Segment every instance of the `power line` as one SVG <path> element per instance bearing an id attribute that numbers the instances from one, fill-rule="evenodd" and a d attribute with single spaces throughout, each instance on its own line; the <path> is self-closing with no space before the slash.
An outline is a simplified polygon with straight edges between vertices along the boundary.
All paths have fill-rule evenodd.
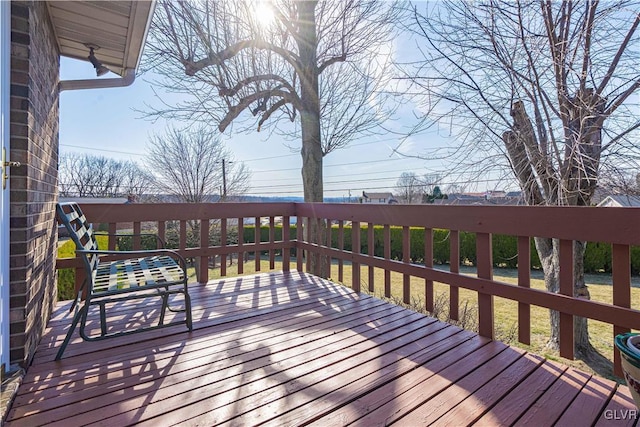
<path id="1" fill-rule="evenodd" d="M 142 157 L 147 154 L 138 153 L 116 150 L 112 150 L 100 148 L 69 144 L 60 144 L 60 146 L 95 151 L 138 156 Z M 402 137 L 393 137 L 395 138 L 382 139 L 352 144 L 348 144 L 344 149 L 355 147 L 387 142 L 396 141 L 404 138 Z M 299 156 L 299 153 L 294 153 L 290 154 L 287 154 L 243 160 L 238 160 L 245 163 L 266 160 L 270 160 L 291 157 L 295 157 Z M 441 146 L 437 147 L 427 147 L 431 150 L 438 149 L 452 148 L 449 146 Z"/>
<path id="2" fill-rule="evenodd" d="M 105 149 L 104 149 L 92 147 L 88 147 L 68 144 L 59 144 L 60 146 L 76 148 L 89 150 L 96 151 L 113 153 L 120 154 L 124 154 L 144 157 L 146 155 L 145 154 L 122 151 Z"/>
<path id="3" fill-rule="evenodd" d="M 442 187 L 454 185 L 499 182 L 504 181 L 504 178 L 494 178 L 492 179 L 485 179 L 479 180 L 471 179 L 463 181 L 448 181 L 450 182 L 443 181 L 437 184 L 438 186 Z M 261 189 L 265 189 L 289 187 L 296 188 L 303 184 L 299 183 L 297 184 L 264 185 L 262 186 L 252 186 L 250 190 Z M 374 179 L 364 179 L 362 180 L 353 180 L 329 182 L 325 182 L 324 185 L 339 184 L 348 185 L 351 183 L 368 182 L 376 180 Z M 363 190 L 367 190 L 387 188 L 395 188 L 395 183 L 393 184 L 381 187 L 373 187 L 369 186 L 361 188 Z M 341 191 L 356 190 L 359 188 L 355 188 L 351 187 L 342 189 L 324 189 L 325 192 L 330 191 Z M 380 178 L 379 180 L 389 179 L 387 178 Z"/>

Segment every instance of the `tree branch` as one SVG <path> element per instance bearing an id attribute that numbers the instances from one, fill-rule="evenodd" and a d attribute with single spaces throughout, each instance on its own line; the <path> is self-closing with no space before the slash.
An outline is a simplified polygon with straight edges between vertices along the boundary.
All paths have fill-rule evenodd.
<path id="1" fill-rule="evenodd" d="M 623 53 L 626 51 L 627 46 L 640 23 L 640 13 L 639 13 L 620 46 L 609 67 L 608 70 L 599 86 L 596 91 L 597 95 L 601 95 L 604 89 L 613 75 L 618 65 Z"/>
<path id="2" fill-rule="evenodd" d="M 252 48 L 267 50 L 271 51 L 279 55 L 285 60 L 297 69 L 298 65 L 298 56 L 291 51 L 262 40 L 244 40 L 233 44 L 218 52 L 209 54 L 207 58 L 195 61 L 183 58 L 182 62 L 185 68 L 185 73 L 189 76 L 193 76 L 199 71 L 207 67 L 215 65 L 222 65 L 227 60 L 235 56 L 245 49 Z"/>
<path id="3" fill-rule="evenodd" d="M 240 115 L 240 113 L 249 107 L 252 103 L 265 98 L 274 97 L 279 97 L 285 100 L 285 102 L 291 103 L 295 105 L 296 99 L 291 93 L 280 90 L 265 90 L 253 93 L 244 98 L 241 99 L 238 104 L 229 108 L 229 110 L 221 121 L 218 126 L 220 132 L 224 132 L 231 122 Z"/>
<path id="4" fill-rule="evenodd" d="M 347 58 L 346 53 L 342 53 L 341 55 L 332 57 L 323 62 L 320 66 L 318 70 L 318 74 L 320 74 L 328 67 L 336 63 L 341 62 L 345 62 Z"/>
<path id="5" fill-rule="evenodd" d="M 219 89 L 219 95 L 224 96 L 232 97 L 237 95 L 240 90 L 244 88 L 253 83 L 261 81 L 267 81 L 271 80 L 276 81 L 282 86 L 286 87 L 291 93 L 295 93 L 295 90 L 285 79 L 278 75 L 274 74 L 264 74 L 260 75 L 250 76 L 240 81 L 234 86 L 231 88 L 221 86 Z"/>

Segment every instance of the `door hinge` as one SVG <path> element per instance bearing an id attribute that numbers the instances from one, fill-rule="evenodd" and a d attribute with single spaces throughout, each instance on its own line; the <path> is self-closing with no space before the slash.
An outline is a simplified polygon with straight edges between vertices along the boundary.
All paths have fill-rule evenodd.
<path id="1" fill-rule="evenodd" d="M 8 161 L 7 159 L 6 152 L 6 148 L 2 148 L 2 155 L 0 165 L 1 169 L 0 173 L 2 177 L 2 189 L 4 190 L 6 187 L 6 183 L 9 177 L 8 174 L 8 167 L 18 167 L 22 164 L 18 162 Z"/>

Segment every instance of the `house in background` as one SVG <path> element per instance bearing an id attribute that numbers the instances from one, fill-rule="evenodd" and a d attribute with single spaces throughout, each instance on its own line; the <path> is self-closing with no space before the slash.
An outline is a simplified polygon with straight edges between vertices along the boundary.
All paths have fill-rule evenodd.
<path id="1" fill-rule="evenodd" d="M 363 196 L 359 198 L 359 202 L 365 204 L 394 204 L 399 202 L 394 198 L 392 193 L 388 192 L 378 193 L 368 193 L 363 191 L 362 195 Z"/>
<path id="2" fill-rule="evenodd" d="M 439 200 L 437 204 L 456 205 L 524 205 L 524 200 L 522 196 L 522 192 L 518 191 L 507 192 L 501 191 L 485 191 L 487 192 L 471 193 L 454 193 L 448 194 L 448 199 Z"/>
<path id="3" fill-rule="evenodd" d="M 623 194 L 617 194 L 615 195 L 610 195 L 604 198 L 597 206 L 600 207 L 640 207 L 640 196 L 636 196 Z"/>
<path id="4" fill-rule="evenodd" d="M 59 101 L 61 90 L 120 87 L 133 83 L 155 4 L 151 1 L 104 1 L 100 2 L 78 1 L 2 1 L 0 5 L 1 89 L 1 141 L 4 159 L 20 162 L 22 166 L 4 167 L 1 173 L 9 176 L 0 189 L 0 360 L 3 377 L 9 366 L 29 366 L 57 298 L 57 286 L 55 265 L 57 241 L 55 207 L 58 197 Z M 98 79 L 63 81 L 59 79 L 60 56 L 86 60 L 88 69 L 101 75 L 110 71 L 116 74 Z M 93 66 L 88 60 L 91 46 L 96 48 Z"/>

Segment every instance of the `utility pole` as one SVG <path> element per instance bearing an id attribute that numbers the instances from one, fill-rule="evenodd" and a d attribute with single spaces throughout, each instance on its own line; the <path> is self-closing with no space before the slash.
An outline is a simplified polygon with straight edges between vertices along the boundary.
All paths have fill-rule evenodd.
<path id="1" fill-rule="evenodd" d="M 222 159 L 222 167 L 223 187 L 223 200 L 226 200 L 227 193 L 226 176 L 225 159 Z"/>

